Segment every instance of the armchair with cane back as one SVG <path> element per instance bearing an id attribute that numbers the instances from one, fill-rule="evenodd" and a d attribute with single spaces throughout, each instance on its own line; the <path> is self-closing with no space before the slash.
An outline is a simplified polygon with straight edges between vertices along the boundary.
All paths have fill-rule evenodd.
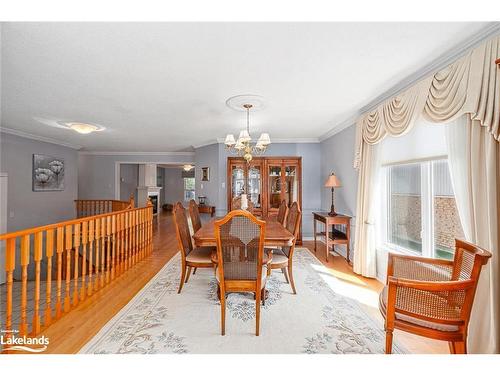
<path id="1" fill-rule="evenodd" d="M 188 282 L 192 268 L 213 268 L 213 264 L 211 260 L 211 253 L 214 247 L 194 247 L 190 233 L 185 209 L 182 204 L 182 203 L 178 202 L 174 205 L 173 216 L 176 229 L 176 234 L 181 254 L 181 278 L 178 293 L 180 293 L 184 284 Z"/>
<path id="2" fill-rule="evenodd" d="M 461 240 L 456 240 L 454 260 L 433 259 L 389 253 L 388 262 L 387 283 L 380 295 L 379 302 L 380 311 L 385 319 L 386 341 L 386 353 L 390 354 L 392 350 L 393 330 L 397 329 L 434 339 L 448 341 L 451 354 L 467 354 L 467 338 L 470 315 L 481 270 L 491 257 L 491 253 L 472 244 Z"/>
<path id="3" fill-rule="evenodd" d="M 256 307 L 256 336 L 259 336 L 260 328 L 260 307 L 266 282 L 267 272 L 263 259 L 266 222 L 259 220 L 249 212 L 242 210 L 231 211 L 222 219 L 215 222 L 215 235 L 217 243 L 217 263 L 216 278 L 218 282 L 221 307 L 221 334 L 225 336 L 225 325 L 226 293 L 237 292 L 251 292 L 255 293 Z"/>
<path id="4" fill-rule="evenodd" d="M 290 283 L 293 293 L 296 294 L 295 285 L 293 275 L 293 255 L 301 221 L 301 211 L 298 202 L 294 202 L 289 209 L 287 217 L 286 228 L 294 237 L 292 243 L 288 246 L 283 246 L 271 249 L 269 249 L 273 254 L 271 263 L 268 266 L 268 277 L 273 269 L 281 269 L 287 282 Z"/>

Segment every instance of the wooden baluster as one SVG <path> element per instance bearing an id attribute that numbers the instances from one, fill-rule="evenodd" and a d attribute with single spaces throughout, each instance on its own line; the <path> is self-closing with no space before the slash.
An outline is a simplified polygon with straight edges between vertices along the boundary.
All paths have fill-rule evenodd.
<path id="1" fill-rule="evenodd" d="M 42 255 L 43 239 L 43 232 L 37 232 L 34 237 L 34 251 L 35 273 L 35 279 L 34 302 L 34 309 L 32 325 L 32 333 L 37 336 L 40 331 L 40 313 L 39 309 L 40 301 L 40 271 Z"/>
<path id="2" fill-rule="evenodd" d="M 19 328 L 20 337 L 27 334 L 27 303 L 28 271 L 27 269 L 29 264 L 30 254 L 30 235 L 24 235 L 21 239 L 21 261 L 20 261 L 22 273 L 21 280 L 22 278 L 21 295 L 21 320 Z"/>
<path id="3" fill-rule="evenodd" d="M 82 254 L 81 281 L 80 300 L 84 300 L 86 296 L 86 285 L 87 263 L 87 254 L 88 232 L 88 226 L 89 222 L 87 221 L 82 222 L 81 238 Z"/>
<path id="4" fill-rule="evenodd" d="M 115 262 L 114 261 L 115 265 L 114 267 L 115 271 L 114 277 L 120 274 L 120 267 L 121 245 L 122 245 L 120 229 L 121 225 L 120 215 L 114 215 L 113 218 L 115 218 L 115 232 L 114 236 L 116 244 L 116 250 L 115 248 L 116 253 Z"/>
<path id="5" fill-rule="evenodd" d="M 118 272 L 120 275 L 123 271 L 123 253 L 124 245 L 123 224 L 123 214 L 118 214 L 117 217 L 117 235 L 119 239 L 118 242 L 119 247 L 118 254 Z"/>
<path id="6" fill-rule="evenodd" d="M 110 216 L 106 217 L 106 270 L 106 284 L 109 283 L 110 279 L 111 271 L 111 246 L 112 248 L 111 240 L 111 236 L 112 220 Z"/>
<path id="7" fill-rule="evenodd" d="M 120 258 L 120 273 L 124 273 L 122 272 L 125 271 L 125 221 L 125 217 L 124 213 L 119 215 L 120 223 L 120 229 L 118 233 L 120 234 L 120 255 L 119 260 Z"/>
<path id="8" fill-rule="evenodd" d="M 148 221 L 150 229 L 149 238 L 150 243 L 149 254 L 152 254 L 153 248 L 153 211 L 151 208 L 149 211 L 149 216 Z M 159 213 L 158 214 L 159 216 Z"/>
<path id="9" fill-rule="evenodd" d="M 111 279 L 112 281 L 115 277 L 116 261 L 116 254 L 118 246 L 117 247 L 116 224 L 116 215 L 112 215 L 114 216 L 111 216 Z"/>
<path id="10" fill-rule="evenodd" d="M 139 214 L 139 210 L 137 210 L 135 214 L 135 246 L 134 263 L 137 263 L 138 259 L 139 250 L 140 246 L 140 231 Z"/>
<path id="11" fill-rule="evenodd" d="M 130 262 L 129 264 L 130 256 L 130 213 L 126 212 L 124 216 L 125 230 L 125 257 L 124 262 L 125 266 L 125 270 L 129 269 Z"/>
<path id="12" fill-rule="evenodd" d="M 93 279 L 95 275 L 96 271 L 96 267 L 94 265 L 94 261 L 93 256 L 94 250 L 95 232 L 94 230 L 95 220 L 90 220 L 88 224 L 88 241 L 89 245 L 88 276 L 87 295 L 91 295 L 93 291 Z M 97 242 L 96 244 L 96 249 L 98 249 Z M 96 250 L 96 257 L 98 253 Z"/>
<path id="13" fill-rule="evenodd" d="M 56 232 L 57 240 L 56 246 L 57 260 L 57 280 L 56 303 L 56 318 L 59 318 L 62 314 L 62 306 L 61 302 L 62 296 L 62 273 L 63 263 L 64 241 L 64 227 L 58 227 Z"/>
<path id="14" fill-rule="evenodd" d="M 129 255 L 129 268 L 133 266 L 135 262 L 134 263 L 134 258 L 135 250 L 134 252 L 135 246 L 135 221 L 134 219 L 135 215 L 135 211 L 133 211 L 129 213 L 130 236 Z"/>
<path id="15" fill-rule="evenodd" d="M 106 227 L 107 229 L 107 219 L 103 217 L 101 220 L 101 268 L 100 287 L 102 288 L 104 284 L 106 271 L 105 272 L 106 257 L 105 257 L 107 246 L 106 234 L 107 232 Z"/>
<path id="16" fill-rule="evenodd" d="M 71 271 L 71 251 L 73 247 L 72 244 L 73 240 L 72 235 L 72 225 L 67 225 L 65 228 L 65 243 L 66 265 L 66 274 L 65 272 L 66 279 L 66 283 L 64 303 L 64 312 L 68 312 L 71 306 L 70 299 L 70 293 Z"/>
<path id="17" fill-rule="evenodd" d="M 5 260 L 6 282 L 6 305 L 5 338 L 8 339 L 11 335 L 10 331 L 13 329 L 12 324 L 13 295 L 13 274 L 15 267 L 16 256 L 15 252 L 16 248 L 16 238 L 10 238 L 6 240 L 6 249 L 5 247 L 6 255 Z"/>
<path id="18" fill-rule="evenodd" d="M 81 239 L 80 235 L 81 233 L 81 229 L 80 224 L 75 224 L 74 227 L 73 245 L 74 257 L 74 276 L 73 299 L 73 303 L 72 301 L 73 307 L 77 305 L 79 301 L 79 290 L 78 286 L 79 276 L 79 265 L 78 267 L 79 259 L 80 251 L 79 251 Z"/>
<path id="19" fill-rule="evenodd" d="M 51 300 L 52 276 L 52 260 L 54 248 L 54 229 L 50 229 L 46 231 L 46 249 L 47 265 L 46 288 L 46 305 L 44 315 L 44 326 L 46 327 L 50 325 L 52 320 Z"/>
<path id="20" fill-rule="evenodd" d="M 145 242 L 146 238 L 145 233 L 146 235 L 145 224 L 145 209 L 141 209 L 140 213 L 141 219 L 141 261 L 144 257 L 145 251 Z"/>

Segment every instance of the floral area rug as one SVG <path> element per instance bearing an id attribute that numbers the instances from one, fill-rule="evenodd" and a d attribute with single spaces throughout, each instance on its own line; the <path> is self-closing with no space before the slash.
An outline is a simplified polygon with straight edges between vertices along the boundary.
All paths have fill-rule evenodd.
<path id="1" fill-rule="evenodd" d="M 217 283 L 212 269 L 199 269 L 184 286 L 181 294 L 177 294 L 180 276 L 180 253 L 173 257 L 151 281 L 91 340 L 83 347 L 80 353 L 96 354 L 211 353 L 215 354 L 232 353 L 347 353 L 383 353 L 385 338 L 382 323 L 376 321 L 366 313 L 360 303 L 341 288 L 344 282 L 333 276 L 306 248 L 297 248 L 294 255 L 294 275 L 297 293 L 293 294 L 281 271 L 275 270 L 267 282 L 268 298 L 261 310 L 261 322 L 260 337 L 255 336 L 255 302 L 251 293 L 233 293 L 228 295 L 226 315 L 226 336 L 220 336 L 220 304 L 217 298 Z M 404 349 L 395 342 L 393 352 L 406 353 Z"/>

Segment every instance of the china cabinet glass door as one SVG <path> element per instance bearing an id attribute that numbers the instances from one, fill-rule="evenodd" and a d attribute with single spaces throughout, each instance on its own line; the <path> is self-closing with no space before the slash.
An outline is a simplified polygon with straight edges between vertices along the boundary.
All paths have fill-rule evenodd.
<path id="1" fill-rule="evenodd" d="M 296 166 L 285 166 L 285 175 L 284 198 L 289 208 L 293 202 L 298 200 L 298 175 Z"/>
<path id="2" fill-rule="evenodd" d="M 262 209 L 261 194 L 261 164 L 256 164 L 249 166 L 247 175 L 248 177 L 248 197 L 252 202 L 255 209 Z"/>
<path id="3" fill-rule="evenodd" d="M 245 188 L 245 173 L 244 166 L 243 164 L 241 165 L 234 165 L 232 166 L 231 175 L 231 198 L 234 199 L 234 198 L 239 196 L 244 192 Z"/>
<path id="4" fill-rule="evenodd" d="M 282 197 L 282 168 L 281 164 L 277 164 L 273 165 L 272 164 L 268 166 L 268 206 L 269 210 L 278 210 Z"/>

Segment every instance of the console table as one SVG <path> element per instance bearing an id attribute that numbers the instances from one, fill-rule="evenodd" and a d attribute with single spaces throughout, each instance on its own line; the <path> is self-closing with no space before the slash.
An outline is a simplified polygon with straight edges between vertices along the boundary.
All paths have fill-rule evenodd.
<path id="1" fill-rule="evenodd" d="M 350 264 L 350 223 L 351 217 L 349 216 L 339 214 L 335 216 L 329 216 L 327 212 L 313 212 L 314 240 L 314 249 L 316 252 L 317 242 L 317 236 L 324 236 L 326 245 L 326 260 L 328 263 L 329 248 L 331 244 L 332 250 L 335 251 L 334 245 L 346 245 L 346 261 Z M 317 232 L 317 221 L 321 222 L 325 224 L 325 232 Z M 346 225 L 346 231 L 343 232 L 335 228 L 336 225 Z M 331 232 L 329 229 L 331 225 Z"/>
<path id="2" fill-rule="evenodd" d="M 199 213 L 207 213 L 211 215 L 212 218 L 215 214 L 215 210 L 216 208 L 215 206 L 205 205 L 199 205 L 198 207 Z"/>

